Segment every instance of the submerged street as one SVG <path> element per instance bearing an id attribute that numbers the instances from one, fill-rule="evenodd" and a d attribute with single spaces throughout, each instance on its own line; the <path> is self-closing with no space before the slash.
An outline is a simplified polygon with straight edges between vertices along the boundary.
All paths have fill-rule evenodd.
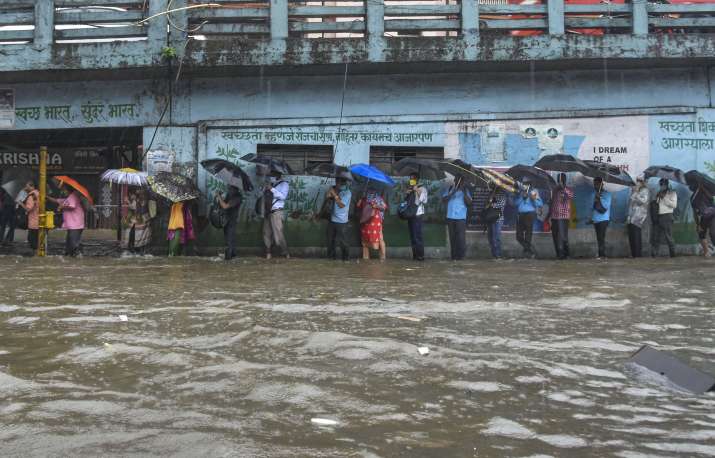
<path id="1" fill-rule="evenodd" d="M 715 394 L 695 395 L 680 391 L 657 378 L 623 364 L 644 343 L 670 352 L 702 371 L 715 373 L 713 261 L 697 258 L 589 261 L 428 262 L 423 264 L 399 261 L 342 264 L 318 260 L 265 261 L 249 258 L 228 264 L 209 258 L 87 258 L 82 259 L 2 257 L 0 263 L 0 438 L 3 456 L 427 456 L 525 457 L 530 456 L 715 456 Z M 417 350 L 424 345 L 430 349 L 425 356 Z"/>

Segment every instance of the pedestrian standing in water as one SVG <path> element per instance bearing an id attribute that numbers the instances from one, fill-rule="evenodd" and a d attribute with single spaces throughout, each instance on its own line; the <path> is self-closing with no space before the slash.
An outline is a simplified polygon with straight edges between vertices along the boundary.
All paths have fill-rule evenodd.
<path id="1" fill-rule="evenodd" d="M 598 247 L 598 255 L 597 259 L 602 259 L 606 257 L 606 235 L 610 220 L 611 200 L 612 202 L 611 194 L 605 190 L 602 178 L 598 177 L 593 180 L 594 190 L 591 221 L 594 226 Z"/>
<path id="2" fill-rule="evenodd" d="M 468 209 L 472 202 L 472 194 L 467 188 L 463 177 L 459 176 L 453 185 L 443 193 L 443 200 L 447 205 L 447 222 L 451 252 L 451 260 L 456 261 L 463 260 L 466 254 L 466 224 Z"/>
<path id="3" fill-rule="evenodd" d="M 49 196 L 46 199 L 58 205 L 58 209 L 61 211 L 63 220 L 62 229 L 66 230 L 65 256 L 75 257 L 81 254 L 81 240 L 83 231 L 85 227 L 85 210 L 80 193 L 64 184 L 62 184 L 59 189 L 65 197 L 61 198 L 56 198 Z"/>
<path id="4" fill-rule="evenodd" d="M 524 256 L 528 258 L 536 258 L 532 245 L 533 227 L 536 216 L 537 210 L 543 206 L 543 202 L 540 197 L 537 190 L 532 188 L 525 180 L 523 183 L 519 183 L 519 190 L 514 202 L 514 206 L 517 207 L 517 215 L 516 238 L 518 243 L 522 246 Z"/>
<path id="5" fill-rule="evenodd" d="M 568 232 L 571 216 L 571 203 L 574 197 L 574 193 L 572 189 L 566 185 L 566 173 L 560 173 L 558 177 L 557 186 L 553 193 L 552 204 L 550 208 L 551 226 L 552 236 L 557 258 L 562 260 L 567 259 L 570 255 Z"/>
<path id="6" fill-rule="evenodd" d="M 27 232 L 27 238 L 28 244 L 34 254 L 38 247 L 39 225 L 39 193 L 33 181 L 29 181 L 24 188 L 27 195 L 22 203 L 22 205 L 27 214 L 27 223 L 28 227 Z"/>
<path id="7" fill-rule="evenodd" d="M 380 261 L 385 261 L 386 257 L 386 245 L 384 240 L 383 227 L 385 213 L 388 207 L 387 203 L 380 192 L 376 189 L 368 188 L 365 196 L 357 202 L 357 207 L 360 211 L 362 254 L 364 260 L 370 260 L 370 250 L 379 250 Z"/>
<path id="8" fill-rule="evenodd" d="M 282 175 L 276 171 L 272 171 L 270 177 L 269 182 L 265 184 L 264 195 L 265 212 L 263 224 L 263 238 L 265 249 L 265 259 L 271 259 L 273 245 L 278 246 L 280 250 L 280 255 L 290 259 L 288 247 L 284 233 L 284 213 L 285 203 L 289 193 L 289 185 L 287 181 L 282 180 Z"/>
<path id="9" fill-rule="evenodd" d="M 236 256 L 236 234 L 239 212 L 243 197 L 238 187 L 229 185 L 225 199 L 219 194 L 216 195 L 216 199 L 220 207 L 224 210 L 226 218 L 226 223 L 223 228 L 226 247 L 224 258 L 225 261 L 229 261 Z"/>
<path id="10" fill-rule="evenodd" d="M 643 175 L 637 177 L 635 186 L 631 190 L 628 206 L 627 227 L 630 250 L 632 258 L 637 258 L 642 256 L 642 228 L 648 217 L 648 208 L 650 200 L 650 192 Z"/>
<path id="11" fill-rule="evenodd" d="M 184 248 L 190 241 L 195 240 L 195 234 L 193 222 L 193 217 L 191 209 L 191 201 L 186 201 L 172 203 L 167 231 L 168 249 L 168 255 L 172 257 L 184 254 Z"/>
<path id="12" fill-rule="evenodd" d="M 482 213 L 482 219 L 487 228 L 487 232 L 490 249 L 493 259 L 498 260 L 502 259 L 501 231 L 504 221 L 504 209 L 506 205 L 506 193 L 500 188 L 490 184 L 491 192 L 485 208 Z"/>
<path id="13" fill-rule="evenodd" d="M 674 221 L 674 212 L 677 207 L 677 193 L 670 187 L 669 180 L 665 178 L 661 178 L 659 182 L 659 191 L 656 197 L 656 201 L 658 206 L 658 214 L 657 223 L 654 228 L 653 244 L 651 254 L 654 257 L 658 256 L 659 248 L 664 237 L 668 247 L 670 257 L 675 257 L 675 247 L 672 233 L 672 229 Z"/>
<path id="14" fill-rule="evenodd" d="M 8 245 L 13 243 L 16 223 L 16 204 L 11 195 L 1 188 L 0 189 L 0 242 L 4 245 Z"/>
<path id="15" fill-rule="evenodd" d="M 415 216 L 411 217 L 407 219 L 413 257 L 413 260 L 424 261 L 423 219 L 425 212 L 425 206 L 428 201 L 428 192 L 426 187 L 420 185 L 418 181 L 420 177 L 416 174 L 412 174 L 409 178 L 407 195 L 405 200 L 408 202 L 413 198 L 416 209 Z"/>
<path id="16" fill-rule="evenodd" d="M 710 241 L 715 246 L 715 203 L 712 195 L 701 185 L 691 185 L 690 189 L 692 193 L 690 200 L 697 232 L 703 252 L 703 256 L 710 257 Z"/>
<path id="17" fill-rule="evenodd" d="M 330 209 L 330 218 L 327 228 L 327 234 L 328 258 L 337 260 L 337 249 L 340 248 L 342 260 L 349 261 L 349 247 L 348 232 L 349 214 L 352 195 L 348 180 L 343 177 L 337 177 L 335 186 L 328 190 L 325 198 L 332 201 Z"/>

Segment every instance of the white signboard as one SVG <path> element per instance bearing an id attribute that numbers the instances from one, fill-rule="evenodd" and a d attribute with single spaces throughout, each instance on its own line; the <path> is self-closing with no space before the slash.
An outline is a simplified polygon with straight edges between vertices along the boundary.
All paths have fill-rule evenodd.
<path id="1" fill-rule="evenodd" d="M 149 175 L 154 175 L 160 172 L 172 172 L 173 165 L 175 160 L 175 154 L 171 151 L 160 149 L 154 149 L 146 153 L 146 165 L 145 169 Z"/>

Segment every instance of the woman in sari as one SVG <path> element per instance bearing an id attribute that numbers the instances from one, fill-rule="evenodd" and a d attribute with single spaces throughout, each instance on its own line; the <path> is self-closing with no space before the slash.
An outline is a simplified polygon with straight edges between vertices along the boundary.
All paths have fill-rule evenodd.
<path id="1" fill-rule="evenodd" d="M 182 254 L 184 245 L 195 238 L 192 215 L 189 202 L 178 202 L 172 204 L 168 227 L 168 232 L 167 239 L 169 243 L 169 256 L 178 256 Z"/>
<path id="2" fill-rule="evenodd" d="M 361 210 L 361 237 L 363 256 L 364 260 L 370 259 L 370 250 L 379 250 L 380 260 L 386 260 L 386 247 L 383 236 L 383 224 L 385 211 L 387 210 L 387 204 L 379 192 L 374 189 L 368 189 L 367 193 L 357 204 L 357 208 Z"/>
<path id="3" fill-rule="evenodd" d="M 147 199 L 146 194 L 141 190 L 132 189 L 128 193 L 127 199 L 125 200 L 124 205 L 127 209 L 127 213 L 122 219 L 122 248 L 134 253 L 138 253 L 142 254 L 151 241 L 151 221 L 152 217 L 150 209 L 150 203 Z"/>

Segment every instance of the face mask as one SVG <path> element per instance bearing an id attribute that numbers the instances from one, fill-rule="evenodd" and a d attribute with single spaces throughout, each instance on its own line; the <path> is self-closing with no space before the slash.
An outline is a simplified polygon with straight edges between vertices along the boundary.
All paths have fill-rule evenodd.
<path id="1" fill-rule="evenodd" d="M 409 185 L 412 186 L 418 185 L 417 184 L 417 180 L 413 179 L 410 179 L 409 181 Z"/>

